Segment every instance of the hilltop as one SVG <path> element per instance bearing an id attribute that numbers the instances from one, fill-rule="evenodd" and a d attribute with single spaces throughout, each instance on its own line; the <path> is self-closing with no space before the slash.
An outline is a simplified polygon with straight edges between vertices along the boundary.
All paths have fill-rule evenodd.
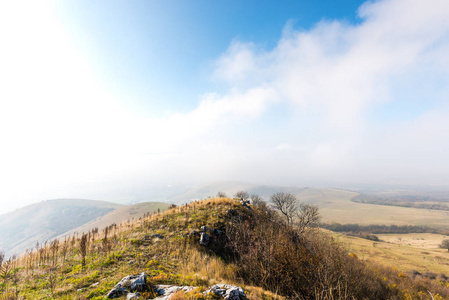
<path id="1" fill-rule="evenodd" d="M 115 289 L 121 288 L 118 293 L 123 300 L 131 287 L 118 285 L 127 281 L 141 279 L 140 294 L 136 299 L 154 299 L 159 291 L 169 289 L 168 285 L 175 290 L 181 287 L 190 292 L 177 291 L 170 299 L 220 299 L 215 296 L 205 294 L 212 287 L 238 286 L 233 290 L 244 291 L 237 299 L 406 299 L 414 298 L 427 299 L 449 296 L 449 289 L 435 281 L 416 279 L 404 273 L 360 260 L 328 232 L 312 227 L 299 228 L 288 224 L 277 213 L 262 202 L 251 205 L 246 202 L 225 198 L 215 198 L 176 207 L 160 213 L 147 213 L 139 220 L 110 226 L 103 230 L 93 230 L 83 235 L 73 235 L 27 254 L 16 260 L 3 265 L 3 278 L 2 287 L 5 297 L 16 295 L 18 299 L 102 299 Z M 168 299 L 160 295 L 159 299 Z"/>

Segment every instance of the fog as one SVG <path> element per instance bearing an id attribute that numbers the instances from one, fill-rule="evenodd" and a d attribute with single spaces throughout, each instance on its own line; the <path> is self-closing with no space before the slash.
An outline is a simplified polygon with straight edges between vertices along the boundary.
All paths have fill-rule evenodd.
<path id="1" fill-rule="evenodd" d="M 13 44 L 0 50 L 0 77 L 2 85 L 0 93 L 0 134 L 2 141 L 0 152 L 0 213 L 43 199 L 70 197 L 82 197 L 105 200 L 124 200 L 128 192 L 143 194 L 150 186 L 190 186 L 212 181 L 235 180 L 256 183 L 305 186 L 348 186 L 357 183 L 446 186 L 449 170 L 449 11 L 449 1 L 417 1 L 391 0 L 364 3 L 357 12 L 361 20 L 355 25 L 342 20 L 323 20 L 306 30 L 287 23 L 274 48 L 267 49 L 249 41 L 241 41 L 236 37 L 211 64 L 209 76 L 214 84 L 201 91 L 193 109 L 166 112 L 157 116 L 139 113 L 126 104 L 126 100 L 97 82 L 91 68 L 68 39 L 57 20 L 39 6 L 39 21 L 33 27 L 22 25 L 4 12 L 0 13 L 0 31 L 3 41 Z M 31 40 L 32 36 L 44 39 L 37 43 Z"/>

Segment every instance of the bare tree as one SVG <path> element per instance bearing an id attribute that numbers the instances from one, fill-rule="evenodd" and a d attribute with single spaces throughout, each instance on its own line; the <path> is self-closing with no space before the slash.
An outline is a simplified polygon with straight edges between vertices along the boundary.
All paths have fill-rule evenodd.
<path id="1" fill-rule="evenodd" d="M 320 218 L 317 206 L 309 204 L 301 203 L 299 206 L 299 211 L 298 209 L 295 213 L 295 225 L 297 225 L 298 231 L 302 234 L 306 228 L 309 227 L 317 227 L 319 224 L 319 220 Z"/>
<path id="2" fill-rule="evenodd" d="M 263 206 L 267 205 L 266 204 L 260 196 L 255 194 L 252 194 L 250 197 L 252 201 L 252 205 L 259 207 Z"/>
<path id="3" fill-rule="evenodd" d="M 225 192 L 218 192 L 217 195 L 218 198 L 226 198 L 227 196 Z"/>
<path id="4" fill-rule="evenodd" d="M 287 224 L 290 225 L 294 216 L 298 210 L 298 206 L 297 204 L 298 200 L 296 196 L 290 193 L 279 192 L 274 194 L 269 198 L 277 210 L 279 210 L 286 218 Z"/>
<path id="5" fill-rule="evenodd" d="M 57 263 L 57 258 L 59 246 L 59 240 L 56 239 L 50 243 L 50 247 L 52 258 L 52 266 L 55 267 Z"/>
<path id="6" fill-rule="evenodd" d="M 87 251 L 88 243 L 87 238 L 88 240 L 88 236 L 87 234 L 83 234 L 81 237 L 80 242 L 80 250 L 82 261 L 82 268 L 86 267 L 85 266 L 85 259 Z"/>
<path id="7" fill-rule="evenodd" d="M 249 197 L 249 195 L 247 191 L 242 191 L 244 190 L 240 191 L 239 191 L 234 194 L 234 197 L 242 200 L 247 200 Z"/>

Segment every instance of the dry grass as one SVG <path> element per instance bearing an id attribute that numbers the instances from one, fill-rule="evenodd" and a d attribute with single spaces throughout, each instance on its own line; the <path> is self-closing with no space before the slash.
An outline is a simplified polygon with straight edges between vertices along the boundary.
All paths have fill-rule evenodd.
<path id="1" fill-rule="evenodd" d="M 347 224 L 351 223 L 365 225 L 375 224 L 394 225 L 407 225 L 428 226 L 443 229 L 449 229 L 449 211 L 443 211 L 413 208 L 389 206 L 377 205 L 351 202 L 351 199 L 359 193 L 334 189 L 305 189 L 297 196 L 303 201 L 317 205 L 320 210 L 320 214 L 324 223 L 336 223 Z"/>
<path id="2" fill-rule="evenodd" d="M 371 261 L 387 267 L 393 267 L 404 272 L 418 271 L 422 273 L 430 272 L 437 273 L 441 273 L 449 275 L 449 254 L 447 250 L 438 248 L 438 245 L 445 236 L 434 234 L 400 234 L 378 235 L 382 242 L 375 242 L 359 238 L 335 234 L 342 241 L 347 244 L 349 251 L 354 253 L 361 259 Z"/>

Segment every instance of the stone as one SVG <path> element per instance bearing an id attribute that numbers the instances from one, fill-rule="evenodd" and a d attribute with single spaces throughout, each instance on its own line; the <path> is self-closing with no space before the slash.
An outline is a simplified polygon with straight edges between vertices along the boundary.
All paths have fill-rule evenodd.
<path id="1" fill-rule="evenodd" d="M 126 294 L 127 294 L 127 289 L 119 286 L 115 286 L 106 296 L 107 298 L 111 299 L 120 297 Z"/>
<path id="2" fill-rule="evenodd" d="M 143 291 L 147 289 L 146 282 L 147 284 L 147 279 L 145 274 L 144 272 L 138 275 L 129 275 L 125 277 L 118 283 L 115 286 L 107 295 L 106 297 L 111 299 L 114 298 L 120 297 L 127 294 L 129 289 L 130 292 L 137 291 Z"/>
<path id="3" fill-rule="evenodd" d="M 210 240 L 210 236 L 207 233 L 203 232 L 202 234 L 201 232 L 200 243 L 201 245 L 206 246 L 208 245 Z"/>
<path id="4" fill-rule="evenodd" d="M 131 282 L 130 289 L 132 291 L 143 291 L 147 288 L 146 283 L 147 283 L 147 279 L 145 273 L 143 272 L 139 275 L 138 274 L 136 279 L 135 277 Z"/>
<path id="5" fill-rule="evenodd" d="M 246 300 L 247 298 L 242 288 L 236 286 L 224 284 L 216 284 L 209 289 L 204 292 L 204 295 L 207 296 L 207 294 L 212 293 L 226 300 Z"/>
<path id="6" fill-rule="evenodd" d="M 155 291 L 159 296 L 153 300 L 168 300 L 172 294 L 173 294 L 181 290 L 185 292 L 184 293 L 189 291 L 195 288 L 196 287 L 188 286 L 179 286 L 161 285 L 156 285 L 154 288 Z"/>
<path id="7" fill-rule="evenodd" d="M 130 300 L 134 300 L 138 299 L 139 295 L 139 293 L 137 292 L 135 293 L 129 293 L 127 294 L 127 298 L 125 299 Z"/>
<path id="8" fill-rule="evenodd" d="M 152 237 L 154 238 L 158 238 L 162 239 L 165 237 L 160 234 L 153 234 Z"/>

